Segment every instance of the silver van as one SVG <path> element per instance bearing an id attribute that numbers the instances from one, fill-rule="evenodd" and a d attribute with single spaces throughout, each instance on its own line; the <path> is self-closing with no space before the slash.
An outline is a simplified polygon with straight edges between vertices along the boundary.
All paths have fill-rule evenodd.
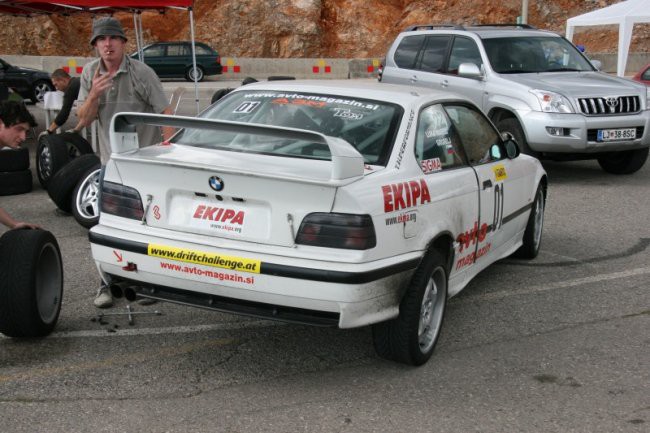
<path id="1" fill-rule="evenodd" d="M 629 174 L 638 171 L 646 162 L 650 145 L 650 95 L 647 87 L 630 80 L 609 75 L 599 71 L 599 61 L 592 62 L 568 40 L 552 32 L 539 30 L 527 25 L 491 25 L 467 27 L 452 25 L 422 25 L 410 27 L 398 35 L 387 55 L 378 81 L 438 88 L 466 96 L 484 111 L 501 131 L 511 133 L 519 144 L 522 151 L 544 159 L 565 160 L 596 159 L 605 171 L 616 174 Z"/>

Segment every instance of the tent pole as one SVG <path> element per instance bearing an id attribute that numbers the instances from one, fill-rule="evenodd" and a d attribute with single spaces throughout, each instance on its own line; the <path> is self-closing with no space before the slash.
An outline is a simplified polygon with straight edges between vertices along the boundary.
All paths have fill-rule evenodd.
<path id="1" fill-rule="evenodd" d="M 138 55 L 138 60 L 143 61 L 143 56 L 142 47 L 140 43 L 140 40 L 138 36 L 138 27 L 136 15 L 139 13 L 136 11 L 134 11 L 133 16 L 134 28 L 136 43 Z"/>
<path id="2" fill-rule="evenodd" d="M 143 50 L 144 46 L 144 40 L 142 24 L 142 19 L 141 10 L 138 14 L 138 23 L 139 33 L 138 31 L 139 37 L 139 43 Z M 143 56 L 144 58 L 144 53 Z"/>
<path id="3" fill-rule="evenodd" d="M 191 38 L 192 56 L 194 72 L 194 81 L 195 99 L 197 112 L 197 116 L 200 112 L 199 99 L 198 92 L 197 69 L 196 63 L 195 40 L 194 25 L 193 12 L 193 8 L 189 6 L 188 10 L 189 12 L 190 22 Z"/>

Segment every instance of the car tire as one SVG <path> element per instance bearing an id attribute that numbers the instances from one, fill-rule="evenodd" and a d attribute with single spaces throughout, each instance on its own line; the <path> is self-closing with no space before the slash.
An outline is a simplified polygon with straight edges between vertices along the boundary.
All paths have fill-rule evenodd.
<path id="1" fill-rule="evenodd" d="M 431 357 L 440 333 L 443 321 L 446 304 L 448 280 L 444 257 L 438 250 L 433 249 L 428 252 L 415 272 L 400 305 L 398 317 L 392 320 L 372 325 L 373 342 L 377 354 L 383 358 L 411 365 L 422 365 Z"/>
<path id="2" fill-rule="evenodd" d="M 35 164 L 37 177 L 42 187 L 46 189 L 49 182 L 53 175 L 71 160 L 66 144 L 57 135 L 48 135 L 42 136 L 39 140 L 35 157 Z"/>
<path id="3" fill-rule="evenodd" d="M 29 161 L 29 151 L 25 146 L 17 149 L 9 148 L 0 150 L 0 172 L 20 171 L 29 169 L 30 162 Z"/>
<path id="4" fill-rule="evenodd" d="M 44 99 L 44 94 L 47 92 L 53 91 L 54 89 L 53 85 L 48 82 L 44 80 L 40 80 L 35 82 L 32 88 L 32 94 L 29 98 L 35 103 L 42 102 Z"/>
<path id="5" fill-rule="evenodd" d="M 194 82 L 194 68 L 191 66 L 186 69 L 185 77 L 187 81 Z M 196 66 L 197 72 L 197 77 L 196 81 L 199 82 L 203 80 L 204 76 L 204 71 L 202 67 L 198 65 Z"/>
<path id="6" fill-rule="evenodd" d="M 99 205 L 98 200 L 100 173 L 101 173 L 101 166 L 99 163 L 86 171 L 81 177 L 74 190 L 72 197 L 72 213 L 76 221 L 85 228 L 90 228 L 97 224 L 99 219 Z"/>
<path id="7" fill-rule="evenodd" d="M 496 126 L 498 130 L 502 133 L 507 132 L 511 134 L 516 142 L 521 152 L 529 155 L 536 156 L 539 154 L 531 150 L 528 144 L 524 134 L 523 129 L 517 119 L 512 117 L 505 117 L 496 122 Z"/>
<path id="8" fill-rule="evenodd" d="M 0 239 L 0 300 L 0 332 L 10 337 L 18 338 L 41 337 L 47 335 L 54 329 L 60 313 L 63 290 L 63 271 L 60 250 L 56 239 L 49 231 L 24 229 L 7 231 Z"/>
<path id="9" fill-rule="evenodd" d="M 30 169 L 18 171 L 0 172 L 0 196 L 24 194 L 30 192 L 32 189 L 32 174 Z"/>
<path id="10" fill-rule="evenodd" d="M 537 189 L 527 224 L 524 233 L 522 246 L 512 255 L 517 258 L 528 259 L 534 259 L 538 254 L 540 250 L 543 226 L 546 195 L 542 184 L 540 184 Z"/>
<path id="11" fill-rule="evenodd" d="M 47 191 L 49 196 L 58 208 L 63 211 L 70 213 L 72 210 L 72 197 L 75 187 L 81 178 L 83 174 L 87 172 L 90 168 L 95 167 L 101 162 L 95 154 L 86 154 L 78 157 L 71 161 L 58 171 L 50 180 Z"/>
<path id="12" fill-rule="evenodd" d="M 597 159 L 599 164 L 604 171 L 613 174 L 622 175 L 635 173 L 642 168 L 648 158 L 649 148 L 645 148 L 643 149 L 639 149 L 615 152 L 611 152 Z"/>

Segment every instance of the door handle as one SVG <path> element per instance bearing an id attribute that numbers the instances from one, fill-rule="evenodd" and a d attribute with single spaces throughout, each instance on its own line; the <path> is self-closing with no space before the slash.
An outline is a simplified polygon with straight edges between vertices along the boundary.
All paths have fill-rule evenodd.
<path id="1" fill-rule="evenodd" d="M 413 75 L 410 79 L 409 81 L 412 83 L 414 83 L 418 81 L 418 79 L 416 75 Z"/>
<path id="2" fill-rule="evenodd" d="M 483 182 L 483 188 L 484 190 L 492 187 L 493 185 L 491 180 L 489 179 L 484 181 Z"/>
<path id="3" fill-rule="evenodd" d="M 448 87 L 449 84 L 448 80 L 443 80 L 441 83 L 441 87 L 445 88 Z"/>

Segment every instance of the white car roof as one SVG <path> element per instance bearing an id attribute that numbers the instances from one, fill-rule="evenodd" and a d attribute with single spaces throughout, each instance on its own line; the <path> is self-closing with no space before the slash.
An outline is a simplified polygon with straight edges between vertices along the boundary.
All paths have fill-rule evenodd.
<path id="1" fill-rule="evenodd" d="M 354 79 L 346 80 L 283 80 L 258 82 L 238 87 L 234 91 L 257 91 L 261 90 L 272 91 L 280 91 L 289 93 L 313 93 L 327 95 L 352 97 L 362 99 L 367 99 L 394 103 L 404 106 L 409 106 L 423 97 L 429 99 L 469 101 L 464 97 L 452 93 L 426 88 L 382 83 L 372 80 Z"/>

